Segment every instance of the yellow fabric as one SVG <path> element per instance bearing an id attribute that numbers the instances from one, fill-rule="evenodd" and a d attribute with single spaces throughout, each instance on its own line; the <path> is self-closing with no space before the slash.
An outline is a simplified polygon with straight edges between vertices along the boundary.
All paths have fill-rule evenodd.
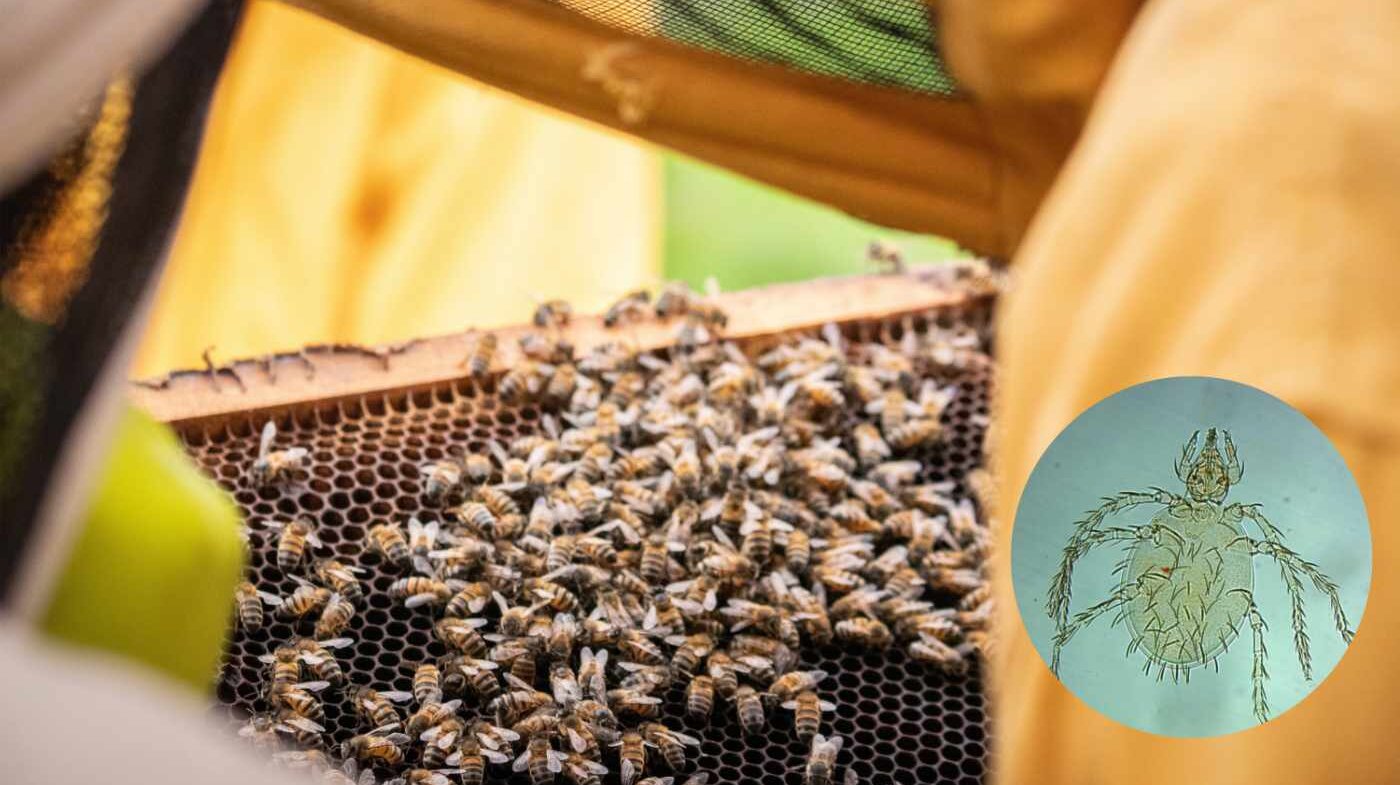
<path id="1" fill-rule="evenodd" d="M 1014 612 L 1002 614 L 1003 643 L 995 672 L 995 762 L 1001 783 L 1392 783 L 1400 781 L 1400 761 L 1390 737 L 1400 686 L 1394 655 L 1400 645 L 1400 589 L 1391 577 L 1400 565 L 1400 546 L 1394 526 L 1400 506 L 1400 235 L 1400 96 L 1399 7 L 1385 2 L 1298 0 L 1245 4 L 1216 0 L 1174 0 L 1150 4 L 1137 16 L 1107 77 L 1084 132 L 1016 256 L 1014 288 L 1000 312 L 999 462 L 1005 531 L 1033 463 L 1057 433 L 1085 408 L 1125 386 L 1168 375 L 1198 374 L 1228 377 L 1264 388 L 1298 407 L 1332 438 L 1357 478 L 1372 520 L 1376 581 L 1354 644 L 1329 679 L 1300 705 L 1260 728 L 1216 740 L 1162 739 L 1127 729 L 1095 713 L 1063 688 L 1039 659 Z M 1009 539 L 1004 536 L 997 563 L 1001 607 L 1014 608 L 1009 579 Z M 1057 0 L 1022 0 L 1023 15 L 1061 7 Z"/>
<path id="2" fill-rule="evenodd" d="M 134 372 L 142 376 L 200 364 L 200 351 L 212 344 L 221 360 L 323 341 L 384 342 L 526 320 L 535 296 L 565 296 L 585 310 L 599 310 L 620 293 L 656 278 L 659 255 L 659 166 L 654 151 L 478 86 L 311 16 L 274 3 L 254 2 L 248 10 L 218 92 L 190 198 Z"/>
<path id="3" fill-rule="evenodd" d="M 999 231 L 992 149 L 982 116 L 968 101 L 802 73 L 779 65 L 745 60 L 656 37 L 634 35 L 558 4 L 533 0 L 416 0 L 410 3 L 370 0 L 287 0 L 423 58 L 523 96 L 627 132 L 892 227 L 950 237 L 980 254 L 1005 255 L 1009 249 Z"/>

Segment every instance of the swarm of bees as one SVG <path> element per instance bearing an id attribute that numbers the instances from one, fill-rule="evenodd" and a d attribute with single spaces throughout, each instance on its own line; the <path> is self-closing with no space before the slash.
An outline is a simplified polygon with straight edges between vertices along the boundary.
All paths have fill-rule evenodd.
<path id="1" fill-rule="evenodd" d="M 844 739 L 821 732 L 836 705 L 821 694 L 830 673 L 798 667 L 806 648 L 831 644 L 881 650 L 900 645 L 917 661 L 957 676 L 987 650 L 992 601 L 982 572 L 990 537 L 973 499 L 956 496 L 954 482 L 928 482 L 922 463 L 943 439 L 942 414 L 956 392 L 947 381 L 971 363 L 986 362 L 976 335 L 961 329 L 906 330 L 897 345 L 849 344 L 833 324 L 816 335 L 786 339 L 753 356 L 714 335 L 726 324 L 722 313 L 681 286 L 669 286 L 655 301 L 634 292 L 608 312 L 610 325 L 648 316 L 681 317 L 683 339 L 667 354 L 635 353 L 614 342 L 577 356 L 560 334 L 571 310 L 561 301 L 542 305 L 525 363 L 495 378 L 501 396 L 540 407 L 540 433 L 418 467 L 424 519 L 371 521 L 362 544 L 370 563 L 395 576 L 387 594 L 413 613 L 429 615 L 446 656 L 414 664 L 411 692 L 349 682 L 336 653 L 352 644 L 365 569 L 321 554 L 314 523 L 299 518 L 276 524 L 275 567 L 297 585 L 284 597 L 245 582 L 238 590 L 236 621 L 249 632 L 262 628 L 267 610 L 293 624 L 300 637 L 271 644 L 260 712 L 240 732 L 290 766 L 314 770 L 326 783 L 479 784 L 514 770 L 539 785 L 562 778 L 575 785 L 598 785 L 613 774 L 622 785 L 705 785 L 709 775 L 689 772 L 699 739 L 659 721 L 671 686 L 684 687 L 684 714 L 703 725 L 718 711 L 732 712 L 745 734 L 763 733 L 773 712 L 792 712 L 794 733 L 812 748 L 803 776 L 807 785 L 833 783 Z M 270 451 L 275 428 L 270 425 L 249 476 L 254 483 L 287 482 L 306 460 L 305 450 Z M 360 724 L 359 735 L 331 746 L 322 703 L 329 693 L 350 696 Z M 470 375 L 487 380 L 497 339 L 486 333 L 465 364 Z"/>

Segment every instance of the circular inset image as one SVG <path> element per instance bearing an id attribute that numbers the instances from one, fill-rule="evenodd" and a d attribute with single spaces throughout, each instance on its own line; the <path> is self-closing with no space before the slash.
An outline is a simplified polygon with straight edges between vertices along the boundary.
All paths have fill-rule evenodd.
<path id="1" fill-rule="evenodd" d="M 1017 511 L 1012 546 L 1012 576 L 1020 612 L 1035 647 L 1063 684 L 1092 707 L 1116 721 L 1147 732 L 1180 737 L 1220 736 L 1270 721 L 1303 700 L 1341 660 L 1363 613 L 1371 580 L 1371 542 L 1365 508 L 1354 479 L 1331 443 L 1307 418 L 1280 400 L 1250 386 L 1215 378 L 1179 377 L 1144 383 L 1113 395 L 1081 414 L 1050 445 L 1032 472 Z"/>

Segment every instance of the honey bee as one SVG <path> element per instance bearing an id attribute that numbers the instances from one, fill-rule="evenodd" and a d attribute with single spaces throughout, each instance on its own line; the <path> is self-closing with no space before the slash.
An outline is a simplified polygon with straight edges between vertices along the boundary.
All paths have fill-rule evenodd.
<path id="1" fill-rule="evenodd" d="M 483 486 L 477 490 L 479 499 L 497 519 L 521 515 L 521 510 L 518 504 L 510 494 L 500 488 L 489 486 Z"/>
<path id="2" fill-rule="evenodd" d="M 882 622 L 876 619 L 866 618 L 853 618 L 837 622 L 835 626 L 835 633 L 837 638 L 843 641 L 860 645 L 874 649 L 886 649 L 893 643 L 893 635 L 887 626 Z"/>
<path id="3" fill-rule="evenodd" d="M 453 700 L 445 703 L 429 702 L 423 704 L 409 716 L 406 722 L 405 729 L 412 737 L 418 735 L 430 728 L 438 726 L 454 715 L 457 709 L 461 704 L 461 700 Z"/>
<path id="4" fill-rule="evenodd" d="M 251 482 L 257 486 L 266 486 L 285 481 L 305 467 L 309 453 L 307 449 L 298 447 L 281 450 L 270 449 L 278 431 L 275 422 L 269 420 L 264 426 L 261 433 L 259 450 L 249 472 Z"/>
<path id="5" fill-rule="evenodd" d="M 391 584 L 388 593 L 391 598 L 404 600 L 405 607 L 414 608 L 426 605 L 441 605 L 447 603 L 454 595 L 454 586 L 441 580 L 416 575 L 396 580 Z"/>
<path id="6" fill-rule="evenodd" d="M 743 685 L 738 687 L 733 697 L 736 712 L 741 728 L 745 735 L 756 735 L 761 733 L 767 722 L 766 708 L 762 696 L 752 687 L 748 685 Z"/>
<path id="7" fill-rule="evenodd" d="M 247 632 L 255 632 L 263 627 L 265 620 L 264 605 L 276 607 L 281 605 L 282 599 L 275 595 L 258 590 L 251 582 L 244 581 L 237 588 L 235 593 L 236 615 L 239 626 Z"/>
<path id="8" fill-rule="evenodd" d="M 512 725 L 518 720 L 551 702 L 553 698 L 548 694 L 536 690 L 529 684 L 510 674 L 506 674 L 506 679 L 511 690 L 502 694 L 490 702 L 489 707 L 496 714 L 501 725 Z"/>
<path id="9" fill-rule="evenodd" d="M 696 675 L 688 684 L 686 690 L 686 714 L 692 718 L 708 723 L 713 710 L 714 701 L 716 690 L 714 679 L 707 675 Z"/>
<path id="10" fill-rule="evenodd" d="M 601 776 L 608 773 L 608 768 L 581 754 L 570 754 L 565 757 L 563 764 L 563 772 L 566 778 L 574 785 L 601 785 Z"/>
<path id="11" fill-rule="evenodd" d="M 484 748 L 492 750 L 511 750 L 514 742 L 520 740 L 520 735 L 509 729 L 497 726 L 483 720 L 478 720 L 470 727 L 470 732 L 481 744 Z"/>
<path id="12" fill-rule="evenodd" d="M 591 648 L 585 647 L 581 650 L 578 677 L 582 694 L 586 697 L 593 700 L 604 700 L 606 696 L 606 669 L 609 653 L 605 649 L 594 652 Z"/>
<path id="13" fill-rule="evenodd" d="M 488 648 L 487 641 L 476 631 L 488 623 L 485 619 L 474 618 L 470 619 L 445 618 L 438 621 L 434 627 L 437 637 L 452 650 L 471 657 L 476 657 L 485 653 Z"/>
<path id="14" fill-rule="evenodd" d="M 392 691 L 379 692 L 368 687 L 360 687 L 355 690 L 353 698 L 355 711 L 362 720 L 366 720 L 371 727 L 378 728 L 399 725 L 401 718 L 394 703 L 406 702 L 412 698 L 412 693 Z"/>
<path id="15" fill-rule="evenodd" d="M 357 601 L 363 597 L 363 589 L 358 578 L 362 571 L 359 567 L 348 565 L 331 557 L 317 562 L 314 568 L 314 574 L 321 582 L 337 593 L 353 601 Z"/>
<path id="16" fill-rule="evenodd" d="M 478 380 L 485 378 L 494 362 L 498 344 L 498 337 L 493 333 L 486 333 L 478 336 L 471 351 L 462 363 L 472 378 Z"/>
<path id="17" fill-rule="evenodd" d="M 819 684 L 829 676 L 825 671 L 817 670 L 809 671 L 794 671 L 784 674 L 771 684 L 768 691 L 772 696 L 781 701 L 791 699 L 799 693 L 812 691 Z"/>
<path id="18" fill-rule="evenodd" d="M 641 730 L 646 741 L 657 748 L 672 771 L 682 771 L 686 765 L 686 746 L 700 746 L 700 740 L 692 736 L 677 732 L 660 723 L 650 722 L 642 725 Z"/>
<path id="19" fill-rule="evenodd" d="M 457 751 L 446 759 L 447 765 L 458 767 L 462 785 L 482 785 L 485 779 L 486 763 L 502 764 L 510 762 L 510 757 L 495 750 L 485 749 L 480 741 L 473 733 L 463 734 Z"/>
<path id="20" fill-rule="evenodd" d="M 291 715 L 315 720 L 322 719 L 324 715 L 323 707 L 317 693 L 329 686 L 327 681 L 313 681 L 286 685 L 273 685 L 268 696 L 268 702 L 271 707 Z"/>
<path id="21" fill-rule="evenodd" d="M 819 733 L 812 737 L 812 747 L 805 767 L 804 778 L 804 785 L 831 785 L 833 780 L 836 767 L 836 760 L 844 741 L 842 737 L 835 737 L 828 739 Z"/>
<path id="22" fill-rule="evenodd" d="M 498 387 L 498 392 L 502 399 L 509 402 L 523 402 L 533 399 L 541 393 L 549 382 L 555 369 L 551 366 L 528 359 L 512 365 L 501 378 Z"/>
<path id="23" fill-rule="evenodd" d="M 549 737 L 542 735 L 531 737 L 526 749 L 515 761 L 512 767 L 513 771 L 519 772 L 528 770 L 532 785 L 538 785 L 554 781 L 556 775 L 561 772 L 565 756 L 550 747 Z"/>
<path id="24" fill-rule="evenodd" d="M 424 494 L 428 501 L 436 503 L 451 494 L 461 486 L 465 467 L 460 461 L 449 458 L 421 464 L 418 469 L 423 480 Z"/>
<path id="25" fill-rule="evenodd" d="M 400 563 L 407 563 L 410 559 L 410 552 L 407 540 L 401 528 L 395 524 L 389 523 L 384 523 L 373 526 L 369 531 L 368 536 L 369 544 L 373 551 L 389 562 Z"/>
<path id="26" fill-rule="evenodd" d="M 326 640 L 317 640 L 304 638 L 297 641 L 293 646 L 300 660 L 317 680 L 322 680 L 334 685 L 342 684 L 345 679 L 343 671 L 333 652 L 334 649 L 344 648 L 353 642 L 347 638 L 334 638 Z"/>
<path id="27" fill-rule="evenodd" d="M 819 732 L 823 712 L 830 712 L 835 711 L 836 707 L 833 703 L 821 700 L 816 693 L 810 690 L 806 690 L 799 693 L 793 698 L 782 703 L 781 707 L 794 712 L 794 727 L 796 735 L 803 740 L 814 736 Z"/>
<path id="28" fill-rule="evenodd" d="M 354 736 L 342 745 L 341 753 L 344 758 L 352 758 L 363 764 L 386 766 L 399 766 L 405 761 L 404 747 L 410 743 L 410 737 L 402 733 L 392 733 L 385 735 L 371 733 Z"/>
<path id="29" fill-rule="evenodd" d="M 731 620 L 731 632 L 738 632 L 750 627 L 766 631 L 776 631 L 780 620 L 781 612 L 776 608 L 747 600 L 731 598 L 727 606 L 720 611 L 722 615 Z"/>
<path id="30" fill-rule="evenodd" d="M 567 710 L 583 698 L 582 689 L 577 677 L 566 661 L 557 661 L 552 664 L 550 669 L 549 680 L 554 702 Z"/>
<path id="31" fill-rule="evenodd" d="M 501 691 L 497 673 L 500 665 L 495 661 L 460 655 L 449 657 L 444 661 L 445 666 L 452 675 L 459 675 L 482 703 L 487 703 L 499 696 Z"/>
<path id="32" fill-rule="evenodd" d="M 565 402 L 571 398 L 578 387 L 578 369 L 573 363 L 562 363 L 555 367 L 544 389 L 544 393 L 547 398 L 557 402 Z"/>
<path id="33" fill-rule="evenodd" d="M 415 671 L 411 689 L 415 702 L 421 705 L 441 702 L 443 697 L 442 674 L 437 664 L 424 662 L 418 665 Z"/>
<path id="34" fill-rule="evenodd" d="M 635 785 L 645 768 L 647 756 L 646 750 L 647 744 L 643 735 L 639 730 L 630 729 L 623 732 L 621 737 L 613 746 L 619 747 L 620 775 L 622 785 Z"/>
<path id="35" fill-rule="evenodd" d="M 733 660 L 728 653 L 721 650 L 715 650 L 707 657 L 707 672 L 713 681 L 717 692 L 723 697 L 733 697 L 738 687 L 738 674 Z"/>
<path id="36" fill-rule="evenodd" d="M 631 715 L 642 718 L 653 718 L 659 715 L 661 699 L 634 689 L 621 688 L 607 691 L 607 703 L 613 711 L 620 715 Z"/>
<path id="37" fill-rule="evenodd" d="M 904 451 L 910 450 L 935 443 L 942 437 L 942 427 L 938 420 L 923 418 L 917 418 L 904 423 L 886 432 L 887 441 L 894 449 Z"/>
<path id="38" fill-rule="evenodd" d="M 490 585 L 485 582 L 478 581 L 463 585 L 447 601 L 443 611 L 445 616 L 451 618 L 464 618 L 471 614 L 479 613 L 490 602 L 492 590 Z"/>
<path id="39" fill-rule="evenodd" d="M 332 591 L 312 584 L 302 579 L 297 578 L 298 587 L 289 596 L 282 600 L 277 611 L 277 617 L 284 619 L 299 619 L 318 611 L 331 599 Z"/>
<path id="40" fill-rule="evenodd" d="M 662 665 L 667 664 L 668 658 L 662 649 L 649 637 L 644 633 L 631 629 L 625 629 L 622 633 L 618 646 L 620 653 L 632 661 L 648 665 Z"/>
<path id="41" fill-rule="evenodd" d="M 651 300 L 650 293 L 642 288 L 628 293 L 623 296 L 608 308 L 603 317 L 603 325 L 608 328 L 615 328 L 624 323 L 644 319 Z"/>
<path id="42" fill-rule="evenodd" d="M 315 536 L 315 527 L 310 521 L 298 518 L 280 525 L 280 532 L 277 544 L 277 563 L 280 570 L 285 573 L 289 573 L 301 565 L 306 556 L 308 546 L 321 547 L 321 543 Z"/>
<path id="43" fill-rule="evenodd" d="M 276 748 L 279 744 L 277 724 L 276 718 L 267 714 L 255 714 L 239 727 L 237 734 L 240 738 L 248 740 L 255 748 Z"/>
<path id="44" fill-rule="evenodd" d="M 936 667 L 949 675 L 958 676 L 965 674 L 970 669 L 966 656 L 972 649 L 965 644 L 957 647 L 951 646 L 933 635 L 923 635 L 918 640 L 911 643 L 908 650 L 911 657 L 916 661 Z"/>
<path id="45" fill-rule="evenodd" d="M 403 777 L 388 781 L 385 785 L 451 785 L 451 781 L 444 772 L 421 768 L 409 769 Z"/>
<path id="46" fill-rule="evenodd" d="M 320 639 L 331 639 L 340 634 L 348 628 L 356 612 L 355 606 L 348 599 L 337 593 L 332 593 L 327 600 L 314 629 L 315 636 Z"/>
<path id="47" fill-rule="evenodd" d="M 685 620 L 680 611 L 668 594 L 662 593 L 657 593 L 643 620 L 643 630 L 650 634 L 668 635 L 674 631 L 684 630 Z"/>
<path id="48" fill-rule="evenodd" d="M 270 669 L 269 689 L 273 691 L 292 686 L 301 680 L 302 660 L 300 652 L 294 647 L 283 646 L 276 648 L 273 653 L 261 655 L 258 660 L 269 665 Z"/>
<path id="49" fill-rule="evenodd" d="M 568 325 L 573 313 L 572 305 L 567 301 L 560 299 L 549 299 L 538 304 L 533 315 L 533 322 L 537 327 L 555 329 Z"/>

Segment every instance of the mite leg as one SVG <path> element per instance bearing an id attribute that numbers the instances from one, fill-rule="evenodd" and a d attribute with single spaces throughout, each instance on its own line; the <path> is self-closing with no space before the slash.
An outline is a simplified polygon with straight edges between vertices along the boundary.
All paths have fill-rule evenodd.
<path id="1" fill-rule="evenodd" d="M 1270 556 L 1278 562 L 1282 571 L 1291 573 L 1295 579 L 1299 576 L 1306 576 L 1317 589 L 1329 599 L 1335 626 L 1344 642 L 1350 643 L 1354 636 L 1339 597 L 1338 586 L 1313 563 L 1304 559 L 1298 554 L 1280 543 L 1267 541 L 1251 541 L 1253 554 Z"/>
<path id="2" fill-rule="evenodd" d="M 1186 482 L 1190 469 L 1196 458 L 1196 450 L 1199 431 L 1195 431 L 1189 441 L 1183 447 L 1181 454 L 1175 464 L 1175 470 L 1178 477 L 1183 483 Z"/>
<path id="3" fill-rule="evenodd" d="M 1244 469 L 1242 464 L 1238 457 L 1236 448 L 1228 431 L 1222 429 L 1226 458 L 1227 477 L 1230 484 L 1237 484 L 1242 480 Z"/>
<path id="4" fill-rule="evenodd" d="M 1096 541 L 1095 537 L 1104 518 L 1109 515 L 1147 504 L 1171 505 L 1180 501 L 1179 497 L 1157 487 L 1148 492 L 1126 491 L 1104 499 L 1104 503 L 1076 522 L 1074 533 L 1064 550 L 1060 567 L 1052 578 L 1047 596 L 1046 611 L 1062 630 L 1068 619 L 1073 568 L 1076 561 L 1102 540 Z"/>
<path id="5" fill-rule="evenodd" d="M 1120 608 L 1128 603 L 1138 595 L 1139 587 L 1136 582 L 1119 587 L 1110 598 L 1100 602 L 1077 614 L 1065 626 L 1058 628 L 1054 640 L 1051 667 L 1053 673 L 1058 674 L 1060 651 L 1078 631 L 1109 611 Z"/>
<path id="6" fill-rule="evenodd" d="M 1258 526 L 1267 540 L 1274 542 L 1282 542 L 1283 536 L 1280 530 L 1262 514 L 1259 504 L 1249 504 L 1233 503 L 1226 506 L 1223 511 L 1227 520 L 1238 521 L 1246 517 Z"/>
<path id="7" fill-rule="evenodd" d="M 1246 614 L 1253 632 L 1253 658 L 1252 679 L 1253 683 L 1252 696 L 1254 714 L 1261 724 L 1269 720 L 1269 709 L 1265 692 L 1265 682 L 1268 677 L 1266 666 L 1267 652 L 1264 636 L 1264 632 L 1267 628 L 1250 591 L 1243 589 L 1233 589 L 1230 593 L 1241 593 L 1249 605 Z"/>

